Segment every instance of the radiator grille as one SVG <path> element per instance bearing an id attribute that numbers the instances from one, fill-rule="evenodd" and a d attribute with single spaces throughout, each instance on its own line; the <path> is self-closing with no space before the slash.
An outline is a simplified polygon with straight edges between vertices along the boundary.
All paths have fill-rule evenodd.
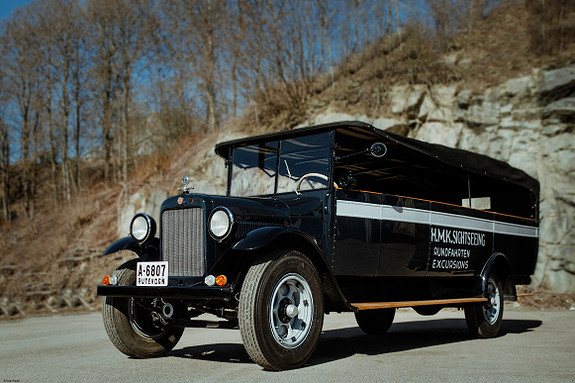
<path id="1" fill-rule="evenodd" d="M 203 276 L 205 271 L 204 240 L 205 229 L 204 228 L 204 209 L 199 208 L 195 208 L 176 210 L 167 210 L 162 215 L 162 257 L 164 261 L 168 261 L 169 276 Z"/>

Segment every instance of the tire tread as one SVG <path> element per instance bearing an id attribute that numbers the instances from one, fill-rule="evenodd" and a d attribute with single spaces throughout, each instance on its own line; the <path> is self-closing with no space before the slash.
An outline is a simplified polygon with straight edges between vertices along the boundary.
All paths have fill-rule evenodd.
<path id="1" fill-rule="evenodd" d="M 266 369 L 273 369 L 273 366 L 265 357 L 262 350 L 257 341 L 255 326 L 255 311 L 254 307 L 246 307 L 248 302 L 253 302 L 257 293 L 257 288 L 265 270 L 271 261 L 271 259 L 257 265 L 252 266 L 248 272 L 244 281 L 241 294 L 246 294 L 244 299 L 240 299 L 238 311 L 242 315 L 238 315 L 239 325 L 244 346 L 253 361 Z"/>
<path id="2" fill-rule="evenodd" d="M 257 262 L 251 266 L 246 275 L 241 291 L 238 309 L 238 317 L 240 332 L 246 351 L 253 361 L 268 370 L 284 370 L 298 367 L 304 364 L 311 355 L 316 346 L 323 323 L 323 298 L 320 279 L 313 265 L 302 253 L 280 249 L 264 256 Z M 314 296 L 314 304 L 317 304 L 312 325 L 317 326 L 310 331 L 309 338 L 299 347 L 306 347 L 298 353 L 302 354 L 297 357 L 298 351 L 292 349 L 285 353 L 291 355 L 287 360 L 279 360 L 271 350 L 269 342 L 275 342 L 262 334 L 267 322 L 262 323 L 262 318 L 257 315 L 261 312 L 261 292 L 268 285 L 270 276 L 282 269 L 283 262 L 290 263 L 295 259 L 299 261 L 301 269 L 311 274 L 309 282 L 311 287 L 316 286 L 317 296 Z M 268 328 L 269 337 L 273 337 Z"/>

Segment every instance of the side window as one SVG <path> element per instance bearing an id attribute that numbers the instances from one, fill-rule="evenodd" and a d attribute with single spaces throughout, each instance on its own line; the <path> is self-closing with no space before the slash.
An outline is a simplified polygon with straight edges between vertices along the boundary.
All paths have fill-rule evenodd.
<path id="1" fill-rule="evenodd" d="M 371 155 L 363 148 L 370 147 L 364 142 L 352 146 L 344 140 L 337 152 L 340 160 L 336 160 L 335 176 L 339 186 L 345 189 L 352 189 L 414 198 L 442 202 L 461 206 L 462 199 L 469 197 L 467 177 L 465 172 L 403 146 L 390 142 L 386 142 L 387 152 L 383 157 L 378 158 Z M 353 156 L 354 152 L 359 154 Z"/>
<path id="2" fill-rule="evenodd" d="M 327 179 L 329 175 L 330 140 L 329 133 L 310 135 L 282 141 L 280 145 L 280 157 L 278 181 L 278 193 L 287 192 L 294 192 L 296 184 L 300 184 L 302 190 L 323 188 L 327 186 Z"/>
<path id="3" fill-rule="evenodd" d="M 479 175 L 470 175 L 470 184 L 471 207 L 476 209 L 487 210 L 499 213 L 529 218 L 535 218 L 535 212 L 533 208 L 536 204 L 532 199 L 532 193 L 527 189 L 513 184 L 507 183 L 495 178 Z M 470 203 L 468 201 L 463 201 L 464 206 Z"/>

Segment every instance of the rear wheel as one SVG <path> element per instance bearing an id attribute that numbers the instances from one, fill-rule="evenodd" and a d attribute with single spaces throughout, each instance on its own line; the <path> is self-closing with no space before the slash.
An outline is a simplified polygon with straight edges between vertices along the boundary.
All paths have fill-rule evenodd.
<path id="1" fill-rule="evenodd" d="M 117 349 L 129 356 L 136 358 L 146 358 L 162 356 L 171 350 L 177 343 L 183 334 L 184 328 L 165 325 L 159 320 L 159 311 L 152 303 L 152 299 L 121 298 L 115 297 L 105 297 L 103 304 L 103 319 L 108 336 Z M 115 271 L 118 281 L 118 285 L 125 286 L 135 285 L 135 270 L 136 260 L 127 262 Z"/>
<path id="2" fill-rule="evenodd" d="M 395 314 L 395 308 L 391 308 L 387 309 L 382 309 L 359 311 L 354 314 L 358 325 L 364 333 L 372 335 L 384 335 L 389 329 L 393 322 Z"/>
<path id="3" fill-rule="evenodd" d="M 468 328 L 474 337 L 483 338 L 489 338 L 497 336 L 500 330 L 502 322 L 504 305 L 503 296 L 503 290 L 501 281 L 495 276 L 488 278 L 485 295 L 488 301 L 464 307 L 465 317 Z"/>
<path id="4" fill-rule="evenodd" d="M 299 367 L 309 359 L 316 347 L 323 323 L 323 297 L 318 275 L 312 263 L 302 254 L 296 251 L 286 251 L 273 254 L 253 265 L 249 270 L 244 281 L 240 297 L 238 317 L 240 330 L 244 345 L 252 360 L 268 370 L 283 370 Z"/>

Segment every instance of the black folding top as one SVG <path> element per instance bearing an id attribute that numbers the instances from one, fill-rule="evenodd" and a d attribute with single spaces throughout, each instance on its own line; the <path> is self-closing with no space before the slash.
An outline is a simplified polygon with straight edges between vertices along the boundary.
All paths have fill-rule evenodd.
<path id="1" fill-rule="evenodd" d="M 460 149 L 450 148 L 442 145 L 429 143 L 405 137 L 378 129 L 367 123 L 356 121 L 345 121 L 326 124 L 250 137 L 224 142 L 217 144 L 215 150 L 220 157 L 227 158 L 229 147 L 235 147 L 251 145 L 272 140 L 284 140 L 304 135 L 339 129 L 352 129 L 356 131 L 364 131 L 381 137 L 385 139 L 458 168 L 471 172 L 489 176 L 521 186 L 531 191 L 537 202 L 539 198 L 539 182 L 521 170 L 517 169 L 502 161 L 483 155 Z"/>

